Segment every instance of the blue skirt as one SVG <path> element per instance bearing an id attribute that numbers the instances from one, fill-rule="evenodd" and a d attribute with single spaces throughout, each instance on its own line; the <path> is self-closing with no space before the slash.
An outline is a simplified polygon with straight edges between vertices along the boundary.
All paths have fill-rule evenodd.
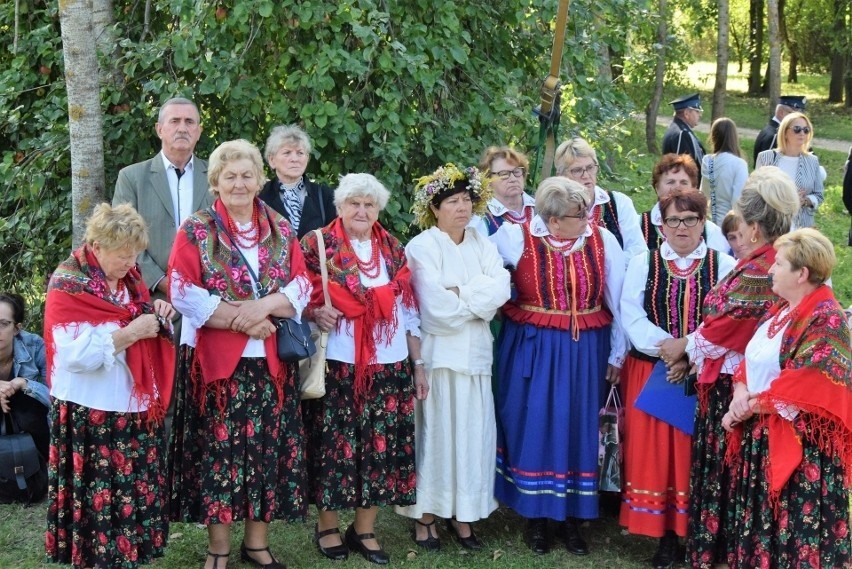
<path id="1" fill-rule="evenodd" d="M 573 340 L 570 331 L 545 328 L 505 320 L 501 333 L 498 365 L 500 380 L 496 410 L 498 420 L 496 498 L 524 517 L 563 520 L 569 517 L 589 519 L 598 517 L 598 412 L 602 405 L 606 384 L 605 377 L 610 345 L 610 327 L 581 331 L 577 342 Z"/>

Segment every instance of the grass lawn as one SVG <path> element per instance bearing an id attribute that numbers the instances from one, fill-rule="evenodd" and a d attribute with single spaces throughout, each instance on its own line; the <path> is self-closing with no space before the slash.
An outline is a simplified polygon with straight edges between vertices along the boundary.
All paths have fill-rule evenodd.
<path id="1" fill-rule="evenodd" d="M 471 554 L 455 543 L 441 524 L 439 531 L 443 549 L 436 553 L 421 551 L 410 539 L 412 522 L 396 515 L 387 507 L 380 513 L 376 533 L 391 557 L 391 565 L 395 567 L 428 568 L 504 568 L 525 569 L 563 567 L 582 569 L 615 568 L 633 569 L 647 568 L 656 546 L 655 539 L 624 535 L 613 517 L 605 517 L 588 524 L 582 530 L 589 542 L 592 553 L 586 557 L 577 557 L 567 553 L 562 542 L 554 540 L 551 554 L 540 556 L 532 554 L 521 539 L 524 520 L 502 507 L 487 520 L 476 525 L 476 531 L 486 545 L 482 551 Z M 43 537 L 46 505 L 40 504 L 29 508 L 13 505 L 0 505 L 0 568 L 31 569 L 57 566 L 44 563 Z M 357 555 L 342 563 L 329 562 L 317 552 L 312 542 L 315 515 L 313 511 L 307 524 L 272 523 L 270 534 L 271 549 L 281 562 L 295 568 L 332 567 L 361 568 L 376 567 Z M 172 524 L 166 556 L 150 566 L 171 569 L 203 567 L 207 531 L 192 524 Z M 232 540 L 232 557 L 228 567 L 251 567 L 239 559 L 238 549 L 242 535 L 241 524 L 237 524 Z M 342 515 L 342 530 L 352 520 L 351 513 Z"/>

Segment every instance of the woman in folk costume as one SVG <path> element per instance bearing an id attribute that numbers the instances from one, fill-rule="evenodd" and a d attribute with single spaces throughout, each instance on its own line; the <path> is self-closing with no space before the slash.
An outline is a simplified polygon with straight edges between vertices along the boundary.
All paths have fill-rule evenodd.
<path id="1" fill-rule="evenodd" d="M 88 221 L 83 244 L 58 266 L 49 283 L 45 314 L 48 380 L 52 398 L 46 550 L 49 561 L 81 567 L 137 568 L 163 556 L 168 531 L 163 422 L 171 395 L 174 361 L 170 320 L 175 310 L 163 300 L 150 301 L 149 289 L 143 281 L 135 261 L 148 244 L 147 224 L 132 206 L 100 204 Z"/>
<path id="2" fill-rule="evenodd" d="M 503 307 L 504 323 L 498 351 L 499 389 L 497 400 L 498 432 L 496 498 L 529 520 L 524 538 L 535 553 L 548 553 L 547 519 L 564 521 L 564 536 L 569 553 L 586 555 L 589 549 L 579 530 L 579 520 L 598 517 L 598 411 L 602 405 L 606 382 L 617 382 L 626 347 L 617 312 L 625 266 L 622 252 L 614 236 L 606 230 L 589 224 L 588 209 L 592 205 L 583 186 L 567 178 L 553 177 L 542 181 L 536 193 L 536 215 L 529 225 L 505 225 L 497 244 L 503 258 L 510 260 L 517 296 Z"/>
<path id="3" fill-rule="evenodd" d="M 662 359 L 668 370 L 667 380 L 672 383 L 682 383 L 689 370 L 689 363 L 684 353 L 673 357 L 660 353 L 659 344 L 672 338 L 685 339 L 695 331 L 701 321 L 701 307 L 706 294 L 734 267 L 735 261 L 730 256 L 708 248 L 702 237 L 707 211 L 707 199 L 696 189 L 676 189 L 660 200 L 665 238 L 659 249 L 635 256 L 629 263 L 621 298 L 621 315 L 625 330 L 633 347 L 626 362 L 622 385 L 625 398 L 625 421 L 624 486 L 620 522 L 631 533 L 660 538 L 651 565 L 659 569 L 671 567 L 677 557 L 678 537 L 686 537 L 687 507 L 692 439 L 689 434 L 635 406 L 636 400 L 648 380 L 657 361 Z"/>
<path id="4" fill-rule="evenodd" d="M 687 550 L 692 567 L 710 569 L 715 563 L 726 563 L 731 524 L 726 508 L 732 480 L 723 459 L 726 449 L 726 438 L 721 422 L 731 400 L 731 378 L 760 319 L 777 298 L 772 291 L 768 271 L 775 258 L 774 241 L 788 231 L 797 208 L 794 189 L 788 177 L 775 168 L 761 168 L 750 176 L 735 207 L 741 220 L 737 239 L 745 244 L 736 267 L 710 291 L 704 301 L 702 322 L 697 331 L 684 338 L 664 341 L 659 350 L 667 358 L 680 358 L 685 352 L 698 373 L 697 389 L 699 400 L 694 426 L 687 540 Z"/>
<path id="5" fill-rule="evenodd" d="M 509 146 L 489 146 L 480 159 L 478 168 L 490 180 L 491 196 L 482 212 L 473 215 L 471 224 L 484 235 L 489 236 L 497 232 L 504 223 L 521 224 L 528 224 L 535 213 L 535 199 L 526 192 L 526 183 L 529 170 L 529 160 L 526 155 Z"/>
<path id="6" fill-rule="evenodd" d="M 509 276 L 495 246 L 477 231 L 466 227 L 474 211 L 484 211 L 490 193 L 489 180 L 476 168 L 461 170 L 451 163 L 418 180 L 414 198 L 415 221 L 424 231 L 412 239 L 405 250 L 412 269 L 414 290 L 421 310 L 422 354 L 430 387 L 429 397 L 415 404 L 416 427 L 417 501 L 415 505 L 396 509 L 398 513 L 415 519 L 414 541 L 421 547 L 434 550 L 441 546 L 434 525 L 437 517 L 446 518 L 448 531 L 467 549 L 479 549 L 483 546 L 473 530 L 472 522 L 485 518 L 498 507 L 494 496 L 496 429 L 493 397 L 491 392 L 492 344 L 489 322 L 509 297 Z"/>
<path id="7" fill-rule="evenodd" d="M 658 201 L 650 210 L 639 214 L 639 222 L 642 233 L 649 250 L 657 249 L 664 240 L 662 214 L 659 206 L 659 200 L 671 191 L 677 188 L 698 188 L 699 178 L 698 166 L 688 154 L 664 154 L 656 163 L 652 172 L 652 185 L 658 197 Z M 728 251 L 728 244 L 720 228 L 709 219 L 705 221 L 703 238 L 708 247 L 720 251 Z"/>
<path id="8" fill-rule="evenodd" d="M 351 550 L 374 564 L 388 564 L 389 558 L 375 536 L 375 523 L 380 506 L 413 504 L 416 497 L 414 399 L 425 399 L 429 388 L 420 351 L 420 321 L 410 281 L 411 275 L 403 246 L 378 223 L 378 215 L 388 202 L 390 192 L 371 174 L 361 173 L 343 175 L 335 192 L 336 220 L 322 229 L 325 250 L 331 308 L 324 305 L 318 239 L 313 231 L 303 238 L 302 245 L 315 291 L 307 313 L 321 329 L 328 331 L 326 389 L 324 397 L 304 402 L 311 501 L 319 508 L 314 538 L 321 554 L 330 559 L 343 560 Z M 340 535 L 338 510 L 355 509 L 354 522 Z"/>
<path id="9" fill-rule="evenodd" d="M 225 569 L 231 549 L 231 528 L 234 522 L 245 521 L 245 531 L 239 554 L 243 561 L 265 569 L 284 568 L 269 551 L 268 526 L 274 520 L 302 521 L 306 513 L 303 431 L 295 363 L 285 363 L 278 359 L 275 329 L 270 317 L 299 318 L 311 292 L 299 243 L 289 223 L 257 198 L 263 178 L 263 164 L 258 148 L 243 139 L 224 142 L 211 153 L 208 169 L 209 188 L 216 198 L 212 207 L 188 217 L 177 234 L 169 262 L 170 296 L 183 317 L 177 403 L 171 437 L 171 520 L 207 525 L 208 538 L 206 569 Z"/>
<path id="10" fill-rule="evenodd" d="M 852 463 L 852 359 L 849 330 L 844 312 L 826 283 L 836 262 L 833 244 L 817 231 L 806 227 L 781 237 L 775 242 L 776 258 L 770 270 L 773 291 L 782 299 L 767 312 L 745 351 L 745 357 L 734 375 L 734 395 L 722 425 L 730 432 L 727 453 L 735 483 L 730 502 L 733 520 L 731 568 L 778 566 L 800 568 L 852 566 L 852 539 L 850 535 L 848 501 Z"/>

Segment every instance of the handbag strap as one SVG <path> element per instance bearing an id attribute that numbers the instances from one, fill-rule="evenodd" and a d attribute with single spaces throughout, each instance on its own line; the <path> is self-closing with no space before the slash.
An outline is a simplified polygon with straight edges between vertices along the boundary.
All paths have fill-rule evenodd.
<path id="1" fill-rule="evenodd" d="M 325 307 L 330 308 L 331 306 L 330 296 L 328 290 L 328 278 L 326 252 L 324 241 L 324 238 L 320 228 L 315 230 L 318 242 L 318 252 L 319 256 L 322 285 L 323 290 Z"/>

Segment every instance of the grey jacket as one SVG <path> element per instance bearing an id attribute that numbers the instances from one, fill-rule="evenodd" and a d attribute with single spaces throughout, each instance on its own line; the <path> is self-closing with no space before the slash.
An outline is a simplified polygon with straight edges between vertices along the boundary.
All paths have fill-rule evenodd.
<path id="1" fill-rule="evenodd" d="M 138 260 L 144 282 L 153 292 L 158 282 L 165 276 L 169 258 L 176 233 L 174 208 L 162 156 L 159 152 L 154 158 L 126 167 L 119 172 L 112 202 L 114 206 L 125 202 L 131 204 L 147 222 L 149 230 L 149 246 L 140 256 Z M 193 195 L 192 212 L 209 207 L 213 202 L 213 197 L 208 190 L 207 171 L 207 163 L 194 156 L 193 169 Z M 154 298 L 163 296 L 155 293 Z"/>

